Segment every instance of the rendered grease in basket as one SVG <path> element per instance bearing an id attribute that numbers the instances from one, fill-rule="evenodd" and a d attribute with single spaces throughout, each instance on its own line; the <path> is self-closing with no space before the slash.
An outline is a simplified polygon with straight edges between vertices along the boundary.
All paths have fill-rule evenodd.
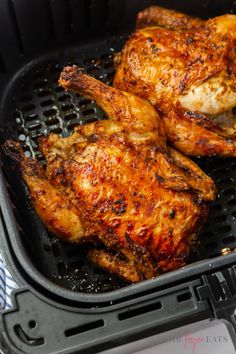
<path id="1" fill-rule="evenodd" d="M 65 89 L 74 90 L 81 95 L 96 101 L 110 119 L 76 127 L 73 134 L 65 139 L 53 134 L 40 140 L 40 149 L 46 160 L 46 171 L 37 160 L 26 158 L 19 143 L 8 140 L 4 145 L 5 151 L 19 162 L 20 168 L 36 210 L 46 226 L 58 236 L 71 242 L 90 243 L 91 247 L 88 256 L 92 262 L 130 282 L 137 282 L 180 267 L 186 264 L 197 251 L 199 232 L 208 214 L 208 205 L 215 197 L 215 184 L 198 166 L 175 150 L 166 145 L 166 139 L 160 118 L 150 103 L 131 94 L 114 89 L 91 77 L 84 75 L 77 66 L 64 68 L 60 78 L 60 83 Z"/>

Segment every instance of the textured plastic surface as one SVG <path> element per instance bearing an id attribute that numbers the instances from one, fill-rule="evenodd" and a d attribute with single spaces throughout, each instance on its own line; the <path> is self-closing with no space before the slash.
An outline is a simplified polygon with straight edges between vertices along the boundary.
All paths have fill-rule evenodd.
<path id="1" fill-rule="evenodd" d="M 172 353 L 179 354 L 204 354 L 208 353 L 221 354 L 235 354 L 236 348 L 236 340 L 234 331 L 230 322 L 222 320 L 205 320 L 163 333 L 164 334 L 159 334 L 127 344 L 106 351 L 102 351 L 101 354 L 157 354 L 155 353 L 168 354 Z"/>
<path id="2" fill-rule="evenodd" d="M 174 326 L 193 321 L 199 316 L 208 317 L 211 313 L 207 301 L 210 291 L 201 275 L 225 268 L 235 263 L 236 255 L 232 253 L 226 256 L 220 256 L 233 250 L 236 246 L 236 191 L 236 163 L 234 159 L 205 159 L 197 161 L 216 181 L 220 196 L 212 207 L 208 224 L 202 234 L 199 261 L 184 268 L 164 275 L 156 279 L 131 286 L 87 263 L 83 250 L 79 247 L 71 246 L 49 235 L 31 207 L 27 193 L 17 169 L 6 160 L 3 161 L 3 174 L 0 178 L 0 198 L 3 238 L 0 245 L 5 252 L 5 256 L 10 268 L 21 286 L 28 288 L 17 293 L 14 311 L 2 315 L 3 340 L 11 353 L 23 350 L 28 353 L 52 353 L 56 345 L 65 353 L 77 353 L 92 347 L 91 352 L 105 348 L 105 341 L 110 346 L 118 345 L 120 340 L 129 341 L 140 335 L 140 327 L 144 336 L 153 331 L 163 331 L 176 319 Z M 85 68 L 88 73 L 106 82 L 111 82 L 114 71 L 112 58 L 115 51 L 120 49 L 127 34 L 132 30 L 136 14 L 141 8 L 156 3 L 206 17 L 234 10 L 234 1 L 180 1 L 137 1 L 93 0 L 87 1 L 65 0 L 51 1 L 35 0 L 33 7 L 25 0 L 3 0 L 0 4 L 0 116 L 1 141 L 11 137 L 21 141 L 28 156 L 36 156 L 42 160 L 37 148 L 37 138 L 52 131 L 65 135 L 70 133 L 75 125 L 103 118 L 103 114 L 93 102 L 64 91 L 57 84 L 59 71 L 64 64 L 75 63 Z M 195 292 L 197 286 L 203 286 L 205 292 L 200 301 Z M 147 301 L 145 297 L 150 297 L 150 301 L 140 313 L 134 309 Z M 162 295 L 166 305 L 160 311 L 158 297 Z M 234 283 L 234 270 L 225 279 Z M 118 306 L 125 313 L 131 311 L 131 315 L 119 315 Z M 90 315 L 92 325 L 84 323 L 84 315 L 87 319 Z M 167 297 L 170 287 L 174 287 L 173 296 Z M 139 324 L 135 313 L 141 316 Z M 227 298 L 235 302 L 235 296 Z M 78 341 L 82 335 L 85 342 Z M 109 333 L 109 341 L 104 333 Z M 96 316 L 97 311 L 104 314 Z M 180 301 L 175 300 L 180 296 Z"/>
<path id="3" fill-rule="evenodd" d="M 144 295 L 141 303 L 137 303 L 135 299 L 130 299 L 118 305 L 110 305 L 108 312 L 100 308 L 87 310 L 77 307 L 77 311 L 72 311 L 64 306 L 56 308 L 54 304 L 48 302 L 26 290 L 18 291 L 15 295 L 15 305 L 13 310 L 2 315 L 2 344 L 7 348 L 11 339 L 11 353 L 74 353 L 93 353 L 134 340 L 140 339 L 140 336 L 145 337 L 161 331 L 169 330 L 181 325 L 210 317 L 211 313 L 206 300 L 198 300 L 195 291 L 202 284 L 197 280 L 189 283 L 164 290 L 158 293 L 153 293 Z"/>

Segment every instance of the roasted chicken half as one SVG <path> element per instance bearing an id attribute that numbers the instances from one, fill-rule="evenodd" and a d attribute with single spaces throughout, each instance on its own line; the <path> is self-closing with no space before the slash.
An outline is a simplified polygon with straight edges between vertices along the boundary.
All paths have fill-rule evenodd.
<path id="1" fill-rule="evenodd" d="M 198 247 L 198 234 L 207 216 L 209 202 L 215 198 L 214 183 L 198 166 L 175 150 L 167 147 L 161 120 L 151 104 L 130 94 L 110 87 L 82 73 L 77 66 L 63 68 L 59 83 L 67 90 L 73 90 L 87 98 L 95 100 L 108 116 L 108 120 L 99 121 L 82 126 L 77 126 L 71 136 L 63 138 L 53 133 L 40 140 L 40 148 L 46 159 L 46 170 L 36 159 L 25 158 L 19 143 L 8 140 L 3 147 L 4 151 L 19 161 L 21 171 L 36 210 L 47 228 L 63 239 L 71 242 L 88 243 L 92 246 L 88 255 L 92 262 L 130 282 L 137 282 L 184 265 Z"/>
<path id="2" fill-rule="evenodd" d="M 236 156 L 236 122 L 234 106 L 236 108 L 236 15 L 224 15 L 205 21 L 159 7 L 152 7 L 145 10 L 138 15 L 136 32 L 129 38 L 121 53 L 117 55 L 115 61 L 117 69 L 114 81 L 114 87 L 135 94 L 150 101 L 162 117 L 169 142 L 178 149 L 187 155 L 196 156 L 212 155 L 229 156 Z"/>

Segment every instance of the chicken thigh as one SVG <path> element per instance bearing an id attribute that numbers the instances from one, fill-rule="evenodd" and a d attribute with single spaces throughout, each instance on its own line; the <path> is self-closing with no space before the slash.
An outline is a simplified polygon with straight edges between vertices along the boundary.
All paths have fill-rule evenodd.
<path id="1" fill-rule="evenodd" d="M 236 15 L 224 15 L 205 21 L 169 10 L 156 7 L 152 7 L 140 13 L 137 20 L 137 30 L 126 43 L 121 54 L 117 55 L 115 62 L 117 69 L 114 81 L 114 86 L 119 89 L 130 92 L 150 101 L 162 117 L 169 142 L 185 154 L 193 156 L 215 155 L 228 156 L 236 156 L 236 121 L 234 111 L 236 104 Z"/>
<path id="2" fill-rule="evenodd" d="M 77 66 L 63 68 L 59 83 L 67 90 L 73 90 L 87 98 L 95 100 L 110 119 L 95 122 L 82 126 L 77 126 L 71 136 L 65 138 L 52 134 L 40 139 L 40 148 L 46 159 L 46 170 L 36 159 L 25 158 L 19 143 L 8 140 L 3 147 L 5 152 L 19 162 L 23 177 L 26 183 L 34 206 L 47 228 L 63 239 L 71 242 L 89 243 L 91 247 L 88 256 L 92 262 L 105 269 L 130 282 L 137 282 L 183 266 L 197 250 L 199 232 L 207 216 L 209 202 L 215 199 L 215 184 L 198 166 L 175 150 L 167 147 L 162 122 L 150 103 L 132 95 L 110 87 L 82 73 Z"/>

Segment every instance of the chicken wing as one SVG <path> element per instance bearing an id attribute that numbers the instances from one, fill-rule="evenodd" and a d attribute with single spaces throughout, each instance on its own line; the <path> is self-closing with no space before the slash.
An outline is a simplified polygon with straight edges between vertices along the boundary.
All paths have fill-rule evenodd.
<path id="1" fill-rule="evenodd" d="M 117 70 L 114 81 L 114 87 L 135 94 L 150 101 L 159 113 L 163 120 L 168 140 L 174 146 L 187 155 L 198 156 L 211 155 L 236 156 L 236 121 L 234 111 L 236 104 L 236 56 L 235 52 L 236 34 L 236 15 L 223 15 L 207 21 L 192 19 L 188 16 L 157 7 L 152 7 L 138 14 L 137 27 L 142 29 L 137 30 L 126 43 L 122 52 L 116 59 Z M 142 28 L 151 23 L 152 27 Z"/>
<path id="2" fill-rule="evenodd" d="M 65 67 L 58 82 L 67 90 L 73 90 L 86 97 L 95 100 L 105 112 L 110 119 L 95 122 L 82 126 L 77 126 L 71 136 L 63 138 L 53 133 L 40 140 L 40 148 L 46 159 L 46 169 L 39 168 L 39 163 L 35 160 L 24 157 L 18 143 L 9 141 L 4 144 L 4 150 L 20 162 L 23 177 L 27 185 L 34 205 L 45 225 L 57 235 L 69 241 L 90 244 L 89 258 L 92 262 L 130 282 L 136 282 L 153 277 L 163 272 L 172 270 L 184 265 L 198 249 L 199 232 L 207 216 L 209 202 L 215 198 L 215 187 L 213 181 L 194 163 L 173 149 L 167 147 L 161 120 L 152 106 L 147 102 L 128 93 L 117 90 L 83 74 L 79 67 Z"/>

